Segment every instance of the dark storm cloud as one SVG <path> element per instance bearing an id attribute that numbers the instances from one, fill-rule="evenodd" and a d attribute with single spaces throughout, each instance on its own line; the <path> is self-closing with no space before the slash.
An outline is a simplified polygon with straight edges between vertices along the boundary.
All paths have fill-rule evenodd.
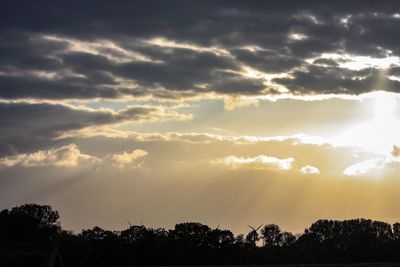
<path id="1" fill-rule="evenodd" d="M 65 49 L 66 47 L 64 43 L 49 42 L 38 38 L 34 38 L 30 33 L 26 32 L 7 30 L 1 31 L 0 39 L 1 43 L 0 48 L 0 65 L 3 69 L 9 67 L 9 68 L 13 67 L 16 69 L 30 69 L 46 71 L 55 71 L 61 68 L 62 66 L 61 62 L 54 58 L 46 57 L 51 53 Z"/>
<path id="2" fill-rule="evenodd" d="M 369 79 L 359 79 L 346 69 L 338 67 L 338 60 L 327 61 L 318 57 L 323 53 L 361 55 L 375 57 L 400 56 L 400 37 L 399 1 L 393 1 L 331 1 L 126 1 L 13 1 L 2 1 L 0 12 L 0 97 L 11 99 L 26 98 L 63 99 L 118 98 L 124 96 L 151 96 L 161 98 L 178 98 L 186 96 L 200 96 L 205 93 L 259 95 L 274 91 L 273 88 L 265 88 L 263 81 L 246 76 L 242 71 L 245 66 L 268 74 L 293 73 L 294 80 L 281 79 L 276 81 L 293 93 L 361 93 L 373 90 L 371 74 Z M 153 43 L 155 37 L 169 42 Z M 310 64 L 309 58 L 314 58 L 317 69 Z M 391 82 L 393 90 L 397 90 L 397 84 Z M 320 84 L 333 81 L 329 86 Z"/>
<path id="3" fill-rule="evenodd" d="M 89 127 L 112 125 L 117 123 L 128 122 L 132 122 L 174 120 L 183 120 L 191 118 L 186 115 L 166 111 L 163 107 L 153 106 L 128 106 L 128 108 L 115 112 L 108 110 L 98 110 L 80 109 L 69 106 L 43 103 L 8 103 L 0 102 L 0 128 L 2 129 L 0 133 L 0 148 L 2 148 L 1 155 L 5 155 L 19 151 L 28 151 L 31 149 L 48 145 L 52 139 L 56 138 L 69 131 L 80 130 Z"/>
<path id="4" fill-rule="evenodd" d="M 103 97 L 114 98 L 120 95 L 118 91 L 114 89 L 102 88 L 101 85 L 93 85 L 92 81 L 88 82 L 85 80 L 74 77 L 65 77 L 55 80 L 51 80 L 35 77 L 31 77 L 22 73 L 21 76 L 0 76 L 1 91 L 0 96 L 3 98 L 37 98 L 60 99 L 70 98 L 75 99 Z"/>
<path id="5" fill-rule="evenodd" d="M 204 52 L 198 53 L 183 49 L 175 49 L 170 52 L 168 57 L 162 58 L 156 58 L 164 61 L 161 63 L 139 62 L 120 64 L 112 71 L 120 76 L 137 81 L 144 86 L 153 86 L 160 85 L 165 88 L 173 90 L 187 90 L 194 89 L 196 84 L 207 83 L 212 83 L 221 77 L 217 72 L 225 69 L 234 70 L 238 68 L 232 60 L 218 56 L 209 52 Z"/>
<path id="6" fill-rule="evenodd" d="M 152 60 L 138 60 L 124 61 L 119 58 L 113 58 L 115 50 L 105 52 L 106 47 L 97 47 L 96 52 L 80 51 L 71 51 L 66 40 L 49 40 L 43 37 L 37 36 L 27 40 L 22 49 L 23 53 L 19 54 L 15 52 L 4 59 L 0 69 L 3 73 L 0 77 L 1 90 L 0 97 L 9 99 L 18 98 L 78 99 L 93 98 L 117 98 L 123 95 L 140 96 L 150 95 L 167 98 L 186 94 L 198 89 L 204 92 L 220 92 L 219 88 L 213 85 L 222 79 L 225 71 L 240 71 L 240 67 L 233 58 L 226 56 L 220 56 L 208 51 L 198 51 L 182 48 L 170 48 L 166 49 L 156 46 L 147 47 L 139 46 L 137 52 Z M 236 73 L 233 78 L 240 84 L 258 84 L 256 92 L 260 92 L 263 88 L 262 82 L 251 80 Z M 59 43 L 53 46 L 49 44 L 47 49 L 40 48 L 46 52 L 37 52 L 38 48 L 46 39 L 48 43 Z M 118 79 L 124 79 L 128 82 L 137 84 L 134 88 L 125 87 Z M 31 62 L 25 62 L 30 58 L 35 59 L 38 65 L 37 69 Z M 159 88 L 167 89 L 167 93 L 160 96 Z M 236 93 L 232 86 L 232 89 L 221 88 L 222 92 L 230 91 Z M 8 45 L 6 42 L 4 49 L 0 48 L 7 55 Z M 205 88 L 197 88 L 201 84 L 210 84 Z M 229 78 L 224 84 L 232 82 Z M 248 90 L 253 92 L 254 86 Z M 48 59 L 48 66 L 44 63 Z M 40 62 L 40 57 L 44 58 Z"/>
<path id="7" fill-rule="evenodd" d="M 279 73 L 288 71 L 295 67 L 300 66 L 302 62 L 302 60 L 287 53 L 287 51 L 252 51 L 245 49 L 233 49 L 231 51 L 237 60 L 246 64 L 261 71 L 268 73 Z"/>
<path id="8" fill-rule="evenodd" d="M 315 65 L 320 65 L 331 66 L 335 67 L 339 65 L 337 62 L 331 59 L 321 58 L 314 60 L 313 63 Z"/>
<path id="9" fill-rule="evenodd" d="M 283 78 L 275 79 L 275 81 L 292 89 L 294 93 L 298 94 L 309 93 L 318 93 L 327 94 L 331 93 L 344 94 L 359 94 L 367 91 L 382 90 L 383 85 L 385 90 L 395 92 L 400 90 L 400 83 L 395 80 L 391 80 L 382 74 L 381 71 L 373 68 L 363 69 L 359 71 L 353 70 L 343 69 L 336 67 L 329 66 L 325 67 L 317 66 L 311 66 L 305 71 L 297 71 L 293 73 L 294 77 L 292 78 Z"/>
<path id="10" fill-rule="evenodd" d="M 298 27 L 300 20 L 305 24 L 310 23 L 310 19 L 305 18 L 301 19 L 302 15 L 312 15 L 322 21 L 331 24 L 336 16 L 351 14 L 376 12 L 391 13 L 399 7 L 397 1 L 352 1 L 351 5 L 346 1 L 342 0 L 332 1 L 281 1 L 277 2 L 263 1 L 206 1 L 112 1 L 101 0 L 95 1 L 39 1 L 31 2 L 10 0 L 3 2 L 1 11 L 2 23 L 1 27 L 5 29 L 13 28 L 39 32 L 61 33 L 67 35 L 86 39 L 119 35 L 144 37 L 161 36 L 181 40 L 192 40 L 199 43 L 208 44 L 218 41 L 247 41 L 243 37 L 262 38 L 271 34 L 281 35 L 281 33 L 293 27 Z M 294 19 L 291 15 L 298 15 Z"/>

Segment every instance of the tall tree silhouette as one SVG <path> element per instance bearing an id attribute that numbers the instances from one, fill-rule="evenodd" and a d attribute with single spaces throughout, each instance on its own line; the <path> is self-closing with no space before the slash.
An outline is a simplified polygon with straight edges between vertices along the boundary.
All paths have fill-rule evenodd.
<path id="1" fill-rule="evenodd" d="M 5 241 L 18 242 L 40 242 L 44 241 L 55 240 L 61 232 L 61 228 L 59 220 L 59 215 L 57 211 L 53 211 L 51 207 L 46 205 L 26 204 L 9 210 L 4 210 L 0 212 L 0 241 L 5 242 Z"/>
<path id="2" fill-rule="evenodd" d="M 261 230 L 261 239 L 262 237 L 264 247 L 276 247 L 287 246 L 295 242 L 296 238 L 295 237 L 292 233 L 286 232 L 282 232 L 278 225 L 274 224 L 269 224 L 264 226 Z"/>

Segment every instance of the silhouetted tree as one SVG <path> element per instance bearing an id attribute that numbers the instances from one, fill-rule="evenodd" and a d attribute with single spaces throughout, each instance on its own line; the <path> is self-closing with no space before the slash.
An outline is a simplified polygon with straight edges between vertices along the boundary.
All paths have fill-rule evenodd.
<path id="1" fill-rule="evenodd" d="M 296 240 L 296 236 L 290 232 L 285 232 L 287 231 L 283 232 L 282 233 L 282 238 L 281 242 L 282 241 L 280 246 L 289 246 L 295 242 Z"/>
<path id="2" fill-rule="evenodd" d="M 147 228 L 143 226 L 132 226 L 127 229 L 122 231 L 121 230 L 120 238 L 124 243 L 129 244 L 139 244 L 145 242 L 146 238 L 147 238 L 148 232 Z"/>
<path id="3" fill-rule="evenodd" d="M 252 230 L 246 235 L 245 241 L 247 246 L 251 248 L 255 248 L 257 246 L 257 242 L 260 240 L 259 235 L 256 231 Z"/>
<path id="4" fill-rule="evenodd" d="M 179 223 L 171 230 L 147 228 L 142 225 L 133 225 L 122 231 L 108 231 L 97 226 L 77 234 L 61 230 L 58 213 L 49 206 L 27 204 L 22 206 L 0 212 L 0 265 L 5 266 L 45 266 L 50 259 L 56 259 L 51 255 L 58 255 L 57 262 L 76 267 L 124 265 L 138 266 L 143 265 L 163 266 L 170 265 L 204 265 L 223 264 L 227 265 L 281 263 L 311 263 L 400 261 L 400 222 L 392 225 L 382 222 L 364 219 L 343 220 L 318 220 L 296 238 L 292 233 L 282 231 L 277 224 L 267 224 L 261 230 L 261 236 L 257 231 L 262 227 L 252 228 L 245 238 L 242 234 L 236 236 L 230 231 L 217 228 L 213 229 L 206 225 L 195 222 Z M 263 241 L 264 247 L 257 246 L 260 236 Z"/>
<path id="5" fill-rule="evenodd" d="M 207 238 L 206 242 L 213 250 L 224 249 L 229 248 L 234 244 L 235 240 L 234 234 L 231 231 L 227 230 L 214 229 L 210 231 L 209 231 L 206 238 Z"/>
<path id="6" fill-rule="evenodd" d="M 118 237 L 117 233 L 111 231 L 105 230 L 97 226 L 94 227 L 94 228 L 86 230 L 82 230 L 80 236 L 83 240 L 92 241 L 105 241 L 115 239 Z"/>
<path id="7" fill-rule="evenodd" d="M 59 215 L 57 211 L 53 211 L 51 207 L 46 205 L 28 204 L 13 208 L 10 211 L 6 210 L 0 211 L 0 242 L 39 242 L 55 240 L 61 232 L 61 228 L 59 220 Z"/>
<path id="8" fill-rule="evenodd" d="M 261 238 L 263 241 L 264 246 L 267 247 L 281 246 L 283 242 L 283 238 L 282 233 L 278 225 L 274 224 L 266 224 L 261 230 Z"/>
<path id="9" fill-rule="evenodd" d="M 211 230 L 207 225 L 204 225 L 200 223 L 179 223 L 181 224 L 176 224 L 174 229 L 170 233 L 172 238 L 178 241 L 195 246 L 199 247 L 204 245 Z"/>
<path id="10" fill-rule="evenodd" d="M 246 240 L 243 234 L 240 234 L 235 237 L 235 241 L 234 242 L 237 247 L 241 247 L 242 248 L 246 246 Z"/>

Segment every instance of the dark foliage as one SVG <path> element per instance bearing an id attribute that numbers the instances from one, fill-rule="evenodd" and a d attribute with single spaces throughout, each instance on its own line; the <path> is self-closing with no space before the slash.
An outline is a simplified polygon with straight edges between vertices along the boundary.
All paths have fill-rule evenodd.
<path id="1" fill-rule="evenodd" d="M 122 231 L 111 231 L 96 227 L 82 231 L 78 234 L 61 230 L 58 213 L 50 207 L 33 204 L 27 204 L 0 212 L 0 262 L 2 266 L 120 266 L 147 265 L 195 265 L 236 264 L 301 263 L 381 262 L 391 262 L 400 261 L 400 223 L 392 224 L 364 219 L 356 219 L 340 221 L 334 220 L 318 220 L 297 237 L 291 233 L 283 231 L 275 224 L 268 224 L 251 230 L 246 236 L 240 235 L 236 236 L 230 231 L 217 228 L 213 229 L 201 223 L 180 223 L 170 230 L 148 228 L 142 225 L 133 225 Z"/>

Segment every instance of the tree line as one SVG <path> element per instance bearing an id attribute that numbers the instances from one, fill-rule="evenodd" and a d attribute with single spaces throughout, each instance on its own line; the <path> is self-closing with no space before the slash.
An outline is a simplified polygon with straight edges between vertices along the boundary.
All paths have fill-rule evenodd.
<path id="1" fill-rule="evenodd" d="M 163 228 L 149 228 L 142 225 L 130 225 L 127 229 L 120 231 L 109 231 L 96 226 L 91 229 L 86 229 L 77 234 L 61 229 L 59 213 L 46 205 L 27 204 L 9 209 L 0 211 L 0 266 L 113 266 L 154 265 L 227 265 L 283 263 L 395 262 L 400 260 L 400 223 L 391 224 L 367 219 L 335 220 L 319 220 L 315 222 L 302 233 L 297 235 L 281 230 L 277 224 L 266 224 L 256 228 L 251 228 L 247 234 L 234 235 L 230 230 L 215 228 L 196 222 L 177 223 L 173 229 L 167 230 Z"/>

